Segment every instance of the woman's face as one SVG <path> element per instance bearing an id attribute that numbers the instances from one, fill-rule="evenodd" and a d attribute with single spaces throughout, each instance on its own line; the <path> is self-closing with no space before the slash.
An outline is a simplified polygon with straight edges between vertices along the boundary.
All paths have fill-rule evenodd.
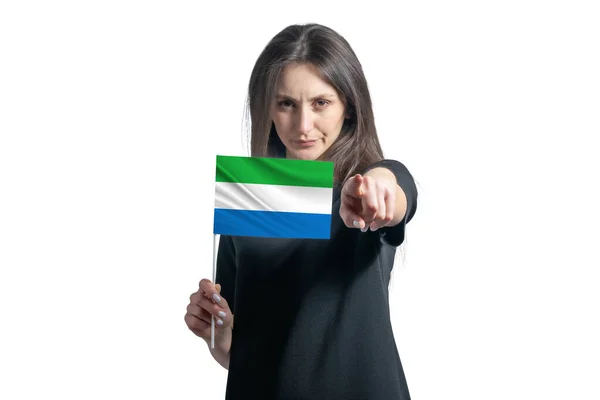
<path id="1" fill-rule="evenodd" d="M 274 101 L 270 108 L 270 114 L 280 139 L 286 147 L 286 157 L 295 159 L 314 160 L 321 156 L 339 136 L 345 117 L 345 104 L 333 87 L 321 78 L 316 68 L 309 64 L 294 64 L 284 67 Z"/>

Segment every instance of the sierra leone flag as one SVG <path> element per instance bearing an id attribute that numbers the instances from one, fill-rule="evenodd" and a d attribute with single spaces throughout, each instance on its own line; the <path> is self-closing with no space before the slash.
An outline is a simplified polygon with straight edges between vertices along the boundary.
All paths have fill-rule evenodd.
<path id="1" fill-rule="evenodd" d="M 217 156 L 215 194 L 214 234 L 278 238 L 301 238 L 330 239 L 334 166 L 332 162 L 270 158 Z"/>

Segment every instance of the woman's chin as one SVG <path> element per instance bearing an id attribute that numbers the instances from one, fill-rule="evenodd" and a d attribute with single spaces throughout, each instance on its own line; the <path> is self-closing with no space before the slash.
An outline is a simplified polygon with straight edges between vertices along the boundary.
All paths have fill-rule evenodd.
<path id="1" fill-rule="evenodd" d="M 319 158 L 322 154 L 322 152 L 321 152 L 316 149 L 304 149 L 306 150 L 300 149 L 295 149 L 291 151 L 287 150 L 287 156 L 285 157 L 289 158 L 301 160 L 315 160 Z"/>

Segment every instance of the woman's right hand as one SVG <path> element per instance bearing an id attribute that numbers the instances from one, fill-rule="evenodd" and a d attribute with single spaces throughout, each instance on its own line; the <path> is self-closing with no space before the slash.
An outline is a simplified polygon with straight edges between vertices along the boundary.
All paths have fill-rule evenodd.
<path id="1" fill-rule="evenodd" d="M 220 296 L 220 292 L 221 288 L 219 284 L 215 285 L 208 279 L 204 279 L 200 281 L 198 290 L 190 296 L 190 302 L 187 307 L 187 312 L 184 319 L 188 327 L 193 333 L 202 338 L 208 343 L 210 343 L 211 331 L 211 316 L 215 317 L 215 348 L 217 346 L 223 350 L 228 352 L 231 344 L 231 336 L 233 325 L 233 315 L 226 300 Z"/>

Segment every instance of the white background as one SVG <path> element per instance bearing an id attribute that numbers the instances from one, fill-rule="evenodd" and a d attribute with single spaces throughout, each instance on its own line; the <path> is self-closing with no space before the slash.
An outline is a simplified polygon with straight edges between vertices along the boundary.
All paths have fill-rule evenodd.
<path id="1" fill-rule="evenodd" d="M 212 360 L 204 343 L 187 330 L 183 318 L 188 300 L 201 278 L 212 275 L 212 225 L 215 154 L 242 155 L 242 111 L 251 67 L 270 38 L 290 23 L 319 22 L 337 30 L 349 40 L 361 60 L 369 82 L 385 156 L 404 161 L 420 185 L 419 211 L 409 226 L 405 263 L 398 262 L 393 278 L 391 307 L 396 338 L 413 399 L 599 399 L 600 352 L 598 256 L 598 155 L 600 74 L 598 12 L 590 2 L 574 1 L 426 1 L 397 3 L 393 10 L 382 3 L 252 1 L 241 4 L 192 1 L 5 1 L 0 7 L 0 373 L 0 399 L 150 399 L 223 399 L 227 372 Z"/>

